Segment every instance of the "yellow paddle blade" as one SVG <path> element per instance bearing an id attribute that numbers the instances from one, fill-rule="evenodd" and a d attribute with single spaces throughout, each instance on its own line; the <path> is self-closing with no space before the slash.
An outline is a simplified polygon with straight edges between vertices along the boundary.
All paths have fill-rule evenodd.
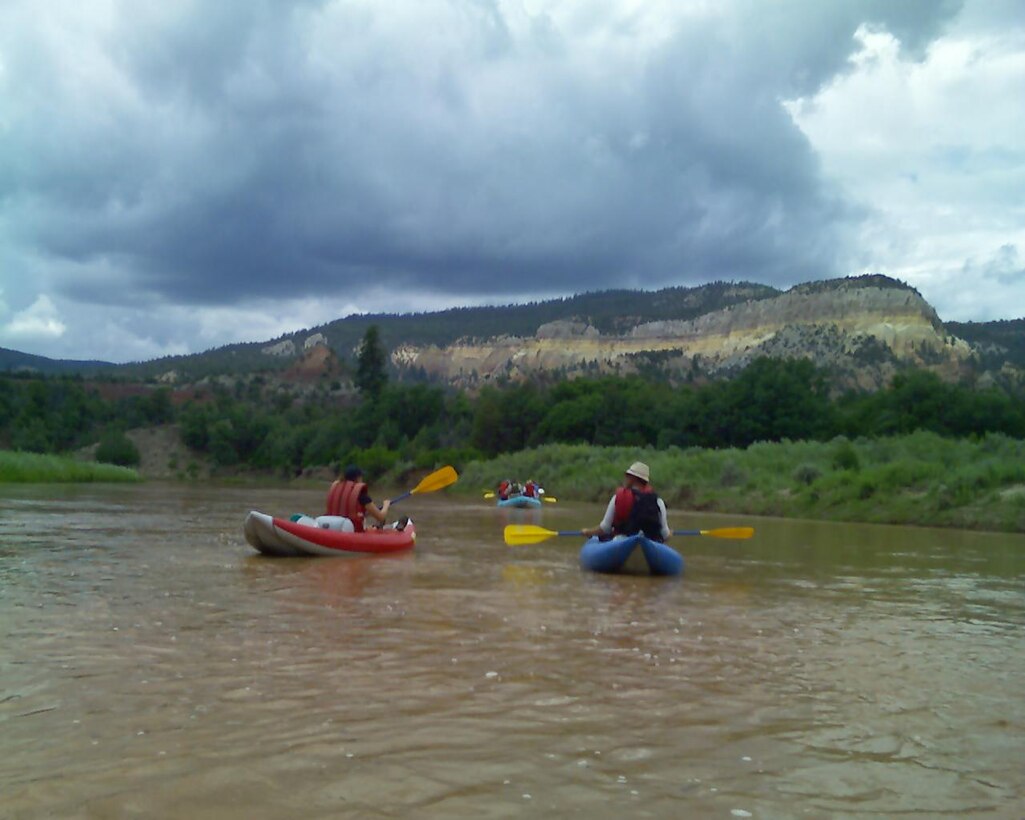
<path id="1" fill-rule="evenodd" d="M 545 502 L 550 503 L 557 503 L 558 499 L 557 498 L 545 495 L 546 496 L 542 496 L 542 500 Z"/>
<path id="2" fill-rule="evenodd" d="M 454 483 L 458 480 L 458 474 L 452 466 L 445 466 L 425 477 L 419 483 L 411 492 L 415 494 L 422 493 L 433 492 L 448 486 Z"/>
<path id="3" fill-rule="evenodd" d="M 700 530 L 701 536 L 708 536 L 731 539 L 744 539 L 751 538 L 754 533 L 754 528 L 750 527 L 734 527 L 730 528 L 722 528 L 707 530 Z"/>
<path id="4" fill-rule="evenodd" d="M 504 529 L 504 540 L 507 545 L 526 545 L 538 543 L 560 534 L 556 531 L 549 530 L 535 525 L 513 525 L 507 525 Z"/>
<path id="5" fill-rule="evenodd" d="M 491 499 L 495 497 L 495 493 L 491 491 L 488 491 L 483 494 L 484 499 Z"/>

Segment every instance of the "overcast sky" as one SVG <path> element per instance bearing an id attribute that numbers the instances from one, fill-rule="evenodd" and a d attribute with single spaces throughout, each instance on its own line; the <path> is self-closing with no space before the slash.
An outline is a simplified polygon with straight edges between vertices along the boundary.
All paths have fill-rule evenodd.
<path id="1" fill-rule="evenodd" d="M 54 357 L 135 360 L 269 338 L 361 311 L 408 312 L 456 305 L 519 301 L 612 287 L 690 286 L 724 278 L 777 285 L 878 271 L 910 282 L 948 321 L 1025 317 L 1025 4 L 1017 0 L 409 0 L 7 0 L 0 3 L 0 346 Z"/>

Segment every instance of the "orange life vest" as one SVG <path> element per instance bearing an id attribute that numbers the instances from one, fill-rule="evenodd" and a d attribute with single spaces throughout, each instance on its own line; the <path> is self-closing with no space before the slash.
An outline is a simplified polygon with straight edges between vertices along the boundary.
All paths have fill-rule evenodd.
<path id="1" fill-rule="evenodd" d="M 365 506 L 359 503 L 359 499 L 366 491 L 366 483 L 347 480 L 336 480 L 331 486 L 328 493 L 326 507 L 326 515 L 343 516 L 352 521 L 355 532 L 364 532 Z"/>

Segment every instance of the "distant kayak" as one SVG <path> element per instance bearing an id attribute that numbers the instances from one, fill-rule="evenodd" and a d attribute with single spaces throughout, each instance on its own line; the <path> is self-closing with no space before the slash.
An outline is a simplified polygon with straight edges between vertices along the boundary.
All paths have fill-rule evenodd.
<path id="1" fill-rule="evenodd" d="M 393 553 L 412 549 L 415 545 L 415 530 L 411 519 L 402 530 L 389 529 L 372 529 L 361 533 L 341 531 L 274 517 L 252 510 L 246 517 L 244 524 L 245 538 L 252 547 L 263 554 L 280 557 L 323 556 L 348 556 Z"/>
<path id="2" fill-rule="evenodd" d="M 680 575 L 684 569 L 684 558 L 669 545 L 648 539 L 642 534 L 632 536 L 618 537 L 603 541 L 594 536 L 586 541 L 580 552 L 580 563 L 583 568 L 591 571 L 605 573 L 645 573 L 653 575 Z"/>
<path id="3" fill-rule="evenodd" d="M 542 503 L 539 498 L 520 495 L 521 496 L 513 496 L 507 499 L 497 501 L 497 507 L 528 508 L 540 508 Z"/>

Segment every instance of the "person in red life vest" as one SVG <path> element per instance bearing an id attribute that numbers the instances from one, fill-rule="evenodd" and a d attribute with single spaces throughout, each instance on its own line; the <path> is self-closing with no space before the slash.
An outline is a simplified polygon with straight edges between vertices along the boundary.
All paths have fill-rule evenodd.
<path id="1" fill-rule="evenodd" d="M 509 479 L 502 480 L 497 487 L 499 499 L 504 501 L 508 499 L 511 482 Z"/>
<path id="2" fill-rule="evenodd" d="M 631 535 L 643 532 L 649 539 L 662 542 L 671 535 L 664 501 L 656 495 L 650 483 L 650 474 L 648 466 L 641 462 L 635 462 L 626 470 L 623 486 L 618 489 L 609 502 L 602 520 L 597 527 L 582 529 L 583 535 L 607 537 L 618 535 Z"/>
<path id="3" fill-rule="evenodd" d="M 528 479 L 524 486 L 523 494 L 528 497 L 533 498 L 537 498 L 545 492 L 533 479 Z"/>
<path id="4" fill-rule="evenodd" d="M 379 509 L 368 493 L 368 486 L 363 480 L 363 472 L 359 467 L 352 465 L 346 467 L 343 475 L 332 483 L 327 496 L 326 507 L 326 516 L 340 516 L 350 520 L 356 532 L 363 532 L 365 528 L 365 520 L 368 516 L 380 526 L 384 525 L 391 500 L 385 500 Z"/>

